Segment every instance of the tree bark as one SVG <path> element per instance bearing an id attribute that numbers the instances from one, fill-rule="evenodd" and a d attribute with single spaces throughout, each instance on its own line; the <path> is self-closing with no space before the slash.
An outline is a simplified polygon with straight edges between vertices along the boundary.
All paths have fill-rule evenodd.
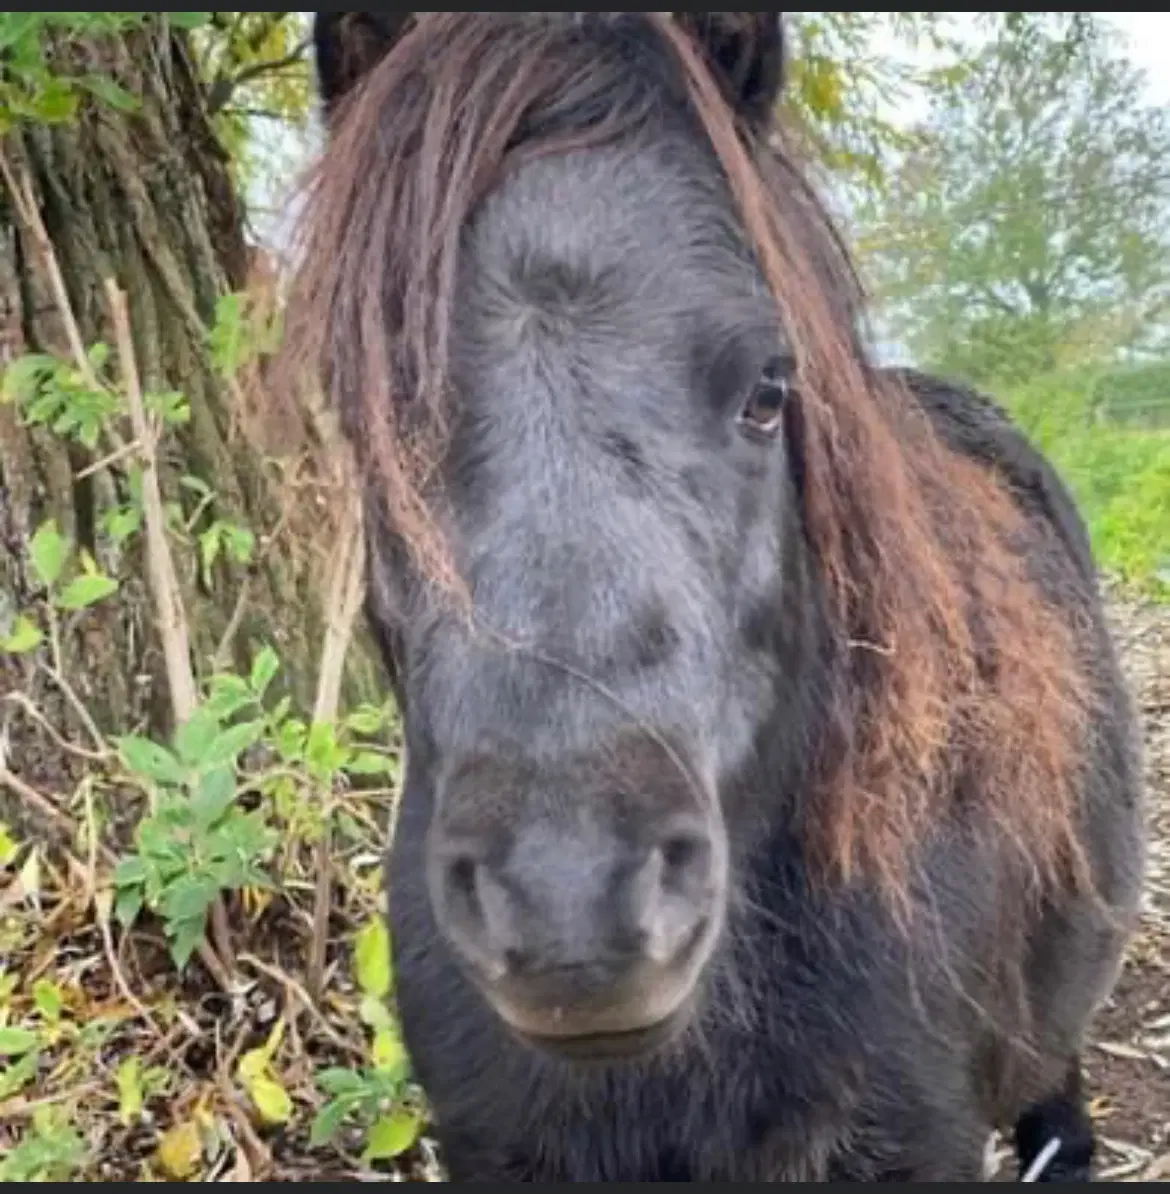
<path id="1" fill-rule="evenodd" d="M 256 534 L 256 556 L 246 568 L 221 557 L 207 586 L 193 551 L 175 539 L 172 546 L 192 629 L 192 654 L 196 675 L 206 675 L 214 658 L 245 672 L 258 645 L 269 641 L 281 654 L 287 687 L 303 710 L 312 707 L 314 661 L 323 627 L 320 598 L 326 565 L 286 533 L 270 545 L 273 530 L 290 522 L 275 476 L 242 433 L 237 388 L 217 375 L 205 341 L 220 296 L 245 285 L 250 255 L 227 155 L 217 140 L 184 34 L 155 24 L 118 38 L 63 40 L 52 52 L 111 76 L 140 101 L 133 113 L 88 100 L 70 124 L 23 126 L 6 139 L 5 155 L 29 181 L 63 275 L 83 341 L 114 343 L 102 283 L 111 276 L 126 293 L 144 390 L 182 392 L 190 402 L 190 422 L 165 436 L 160 451 L 162 493 L 198 530 L 225 516 Z M 31 608 L 40 597 L 27 566 L 26 544 L 38 525 L 49 517 L 122 583 L 119 597 L 77 618 L 64 644 L 72 681 L 103 731 L 145 726 L 164 735 L 169 729 L 169 709 L 139 535 L 121 550 L 101 532 L 102 514 L 130 498 L 128 461 L 121 460 L 78 479 L 101 456 L 22 423 L 13 407 L 0 404 L 0 629 L 12 611 Z M 9 194 L 0 197 L 0 350 L 8 361 L 23 351 L 50 351 L 68 358 L 68 343 L 33 239 L 21 225 Z M 29 659 L 0 658 L 0 693 L 34 683 Z M 214 490 L 216 498 L 200 512 L 183 476 L 194 476 Z M 21 765 L 19 739 L 9 739 L 9 766 Z M 80 729 L 63 702 L 54 711 Z"/>

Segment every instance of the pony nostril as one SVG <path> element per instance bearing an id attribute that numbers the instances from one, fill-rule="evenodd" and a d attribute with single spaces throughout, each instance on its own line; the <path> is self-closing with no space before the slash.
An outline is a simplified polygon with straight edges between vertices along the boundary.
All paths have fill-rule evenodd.
<path id="1" fill-rule="evenodd" d="M 659 846 L 663 863 L 662 880 L 665 886 L 673 887 L 706 872 L 710 856 L 710 844 L 706 837 L 695 833 L 676 833 L 665 839 Z"/>
<path id="2" fill-rule="evenodd" d="M 680 835 L 669 839 L 661 846 L 664 862 L 667 870 L 678 870 L 683 869 L 690 865 L 701 849 L 701 843 L 693 837 Z"/>
<path id="3" fill-rule="evenodd" d="M 457 895 L 466 900 L 475 903 L 477 894 L 477 885 L 478 863 L 472 858 L 468 856 L 461 856 L 450 861 L 448 869 L 448 881 L 453 894 Z"/>

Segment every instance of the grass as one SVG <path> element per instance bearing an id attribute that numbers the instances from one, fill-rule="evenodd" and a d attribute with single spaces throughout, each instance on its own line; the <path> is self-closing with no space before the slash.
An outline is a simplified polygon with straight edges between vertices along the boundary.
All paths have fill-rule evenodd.
<path id="1" fill-rule="evenodd" d="M 1040 379 L 1003 396 L 1004 401 L 1039 447 L 1045 451 L 1069 485 L 1088 524 L 1100 566 L 1126 583 L 1162 600 L 1170 598 L 1170 429 L 1133 426 L 1093 417 L 1093 398 L 1101 384 L 1088 375 L 1060 375 Z"/>

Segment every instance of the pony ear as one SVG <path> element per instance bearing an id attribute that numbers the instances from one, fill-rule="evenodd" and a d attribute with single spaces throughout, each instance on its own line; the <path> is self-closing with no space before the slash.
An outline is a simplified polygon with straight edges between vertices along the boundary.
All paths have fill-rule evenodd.
<path id="1" fill-rule="evenodd" d="M 374 68 L 402 35 L 414 14 L 407 12 L 318 12 L 314 14 L 313 35 L 315 62 L 319 89 L 326 111 L 331 111 L 340 100 Z"/>
<path id="2" fill-rule="evenodd" d="M 785 81 L 786 49 L 781 12 L 693 12 L 673 14 L 680 27 L 687 31 L 704 51 L 729 100 L 740 116 L 756 131 L 763 131 L 771 122 Z"/>

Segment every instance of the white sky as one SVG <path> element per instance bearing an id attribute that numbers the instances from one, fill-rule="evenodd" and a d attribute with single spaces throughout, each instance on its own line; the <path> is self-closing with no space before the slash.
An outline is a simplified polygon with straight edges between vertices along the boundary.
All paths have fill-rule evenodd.
<path id="1" fill-rule="evenodd" d="M 1170 104 L 1170 12 L 1094 12 L 1093 16 L 1112 26 L 1120 33 L 1124 43 L 1123 50 L 1137 67 L 1147 74 L 1148 98 L 1151 103 Z M 904 61 L 909 57 L 923 67 L 938 59 L 924 46 L 915 54 L 903 43 L 884 30 L 874 40 L 873 49 Z M 909 93 L 903 97 L 896 110 L 888 114 L 898 123 L 907 123 L 926 114 L 926 98 L 920 93 Z M 947 13 L 951 32 L 967 37 L 977 32 L 977 27 L 967 13 Z"/>
<path id="2" fill-rule="evenodd" d="M 1148 73 L 1151 100 L 1158 103 L 1170 103 L 1170 12 L 1103 12 L 1096 15 L 1111 22 L 1128 36 L 1130 54 L 1134 62 Z"/>

